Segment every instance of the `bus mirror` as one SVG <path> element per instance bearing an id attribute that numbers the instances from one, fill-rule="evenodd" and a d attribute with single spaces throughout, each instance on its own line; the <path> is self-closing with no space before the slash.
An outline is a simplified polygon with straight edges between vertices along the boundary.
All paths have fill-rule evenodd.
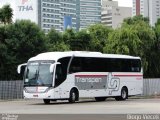
<path id="1" fill-rule="evenodd" d="M 25 63 L 23 64 L 18 65 L 17 72 L 19 75 L 21 72 L 21 70 L 22 66 L 26 66 L 28 64 Z"/>
<path id="2" fill-rule="evenodd" d="M 60 65 L 62 63 L 58 62 L 57 61 L 56 65 Z"/>
<path id="3" fill-rule="evenodd" d="M 50 67 L 50 73 L 53 73 L 54 68 L 55 64 L 51 64 Z"/>
<path id="4" fill-rule="evenodd" d="M 56 62 L 56 63 L 50 65 L 50 73 L 53 73 L 54 67 L 56 65 L 62 64 L 60 62 Z"/>

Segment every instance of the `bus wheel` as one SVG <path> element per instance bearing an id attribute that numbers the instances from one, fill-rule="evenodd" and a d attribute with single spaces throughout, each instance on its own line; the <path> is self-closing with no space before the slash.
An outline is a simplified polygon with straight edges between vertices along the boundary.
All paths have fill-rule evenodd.
<path id="1" fill-rule="evenodd" d="M 128 93 L 127 88 L 122 88 L 121 95 L 121 100 L 126 100 L 128 97 Z"/>
<path id="2" fill-rule="evenodd" d="M 74 103 L 76 101 L 77 95 L 74 89 L 72 89 L 70 93 L 69 103 Z"/>
<path id="3" fill-rule="evenodd" d="M 46 104 L 50 104 L 50 99 L 43 99 L 44 103 Z"/>
<path id="4" fill-rule="evenodd" d="M 105 101 L 106 99 L 106 97 L 95 97 L 95 100 L 98 101 Z"/>
<path id="5" fill-rule="evenodd" d="M 118 101 L 122 101 L 127 99 L 128 97 L 128 93 L 127 88 L 123 87 L 121 91 L 121 96 L 118 96 L 114 98 Z"/>

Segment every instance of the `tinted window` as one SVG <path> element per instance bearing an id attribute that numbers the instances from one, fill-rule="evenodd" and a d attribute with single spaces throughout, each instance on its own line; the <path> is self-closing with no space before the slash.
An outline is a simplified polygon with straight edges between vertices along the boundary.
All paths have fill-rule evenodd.
<path id="1" fill-rule="evenodd" d="M 70 59 L 70 57 L 64 57 L 66 58 L 62 58 L 58 60 L 58 62 L 62 63 L 56 66 L 55 81 L 55 87 L 59 86 L 60 84 L 66 80 L 67 74 L 67 70 Z"/>
<path id="2" fill-rule="evenodd" d="M 69 71 L 70 73 L 81 72 L 140 72 L 141 68 L 141 61 L 137 59 L 124 59 L 108 58 L 99 58 L 83 57 L 74 57 L 71 63 L 71 65 Z"/>
<path id="3" fill-rule="evenodd" d="M 69 73 L 81 72 L 83 71 L 82 68 L 83 63 L 82 65 L 83 59 L 84 58 L 78 57 L 74 57 L 72 60 L 69 70 Z"/>

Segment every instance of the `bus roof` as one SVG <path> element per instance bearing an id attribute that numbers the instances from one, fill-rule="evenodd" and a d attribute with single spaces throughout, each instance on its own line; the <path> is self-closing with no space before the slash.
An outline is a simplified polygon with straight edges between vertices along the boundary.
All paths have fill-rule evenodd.
<path id="1" fill-rule="evenodd" d="M 61 58 L 66 57 L 76 56 L 79 57 L 92 57 L 107 58 L 119 58 L 134 59 L 140 59 L 140 57 L 136 57 L 127 55 L 113 54 L 103 54 L 100 52 L 95 52 L 79 51 L 70 51 L 66 52 L 48 52 L 39 54 L 36 56 L 29 59 L 29 61 L 44 60 L 54 60 L 56 61 Z"/>

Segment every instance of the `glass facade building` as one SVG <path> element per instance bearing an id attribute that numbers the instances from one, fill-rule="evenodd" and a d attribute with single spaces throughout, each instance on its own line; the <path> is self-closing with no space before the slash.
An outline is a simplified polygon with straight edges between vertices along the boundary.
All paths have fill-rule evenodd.
<path id="1" fill-rule="evenodd" d="M 101 22 L 101 0 L 41 0 L 41 5 L 40 7 L 42 16 L 41 19 L 41 27 L 47 32 L 51 29 L 49 28 L 54 28 L 59 31 L 64 31 L 64 20 L 65 16 L 70 16 L 72 19 L 72 25 L 71 27 L 76 30 L 83 29 L 87 27 L 92 24 L 99 23 Z"/>
<path id="2" fill-rule="evenodd" d="M 66 27 L 64 23 L 65 23 L 66 18 L 70 19 L 71 23 L 68 27 L 66 28 L 71 27 L 77 31 L 80 29 L 86 28 L 88 26 L 95 23 L 100 22 L 101 22 L 101 0 L 27 0 L 24 2 L 21 0 L 16 0 L 16 10 L 15 19 L 28 19 L 37 24 L 47 33 L 52 27 L 58 31 L 63 32 Z M 32 9 L 27 9 L 30 8 Z"/>
<path id="3" fill-rule="evenodd" d="M 40 13 L 39 13 L 41 17 L 41 21 L 39 21 L 42 29 L 46 32 L 48 32 L 51 28 L 55 28 L 58 31 L 64 31 L 64 19 L 66 16 L 70 16 L 72 19 L 72 26 L 70 26 L 74 29 L 78 29 L 77 28 L 76 24 L 77 25 L 76 21 L 77 23 L 76 16 L 76 1 L 78 0 L 41 0 L 41 3 L 39 3 L 40 5 L 39 4 L 39 9 L 41 9 Z"/>
<path id="4" fill-rule="evenodd" d="M 87 27 L 92 24 L 99 23 L 101 22 L 101 0 L 80 0 L 80 29 L 83 29 Z"/>

